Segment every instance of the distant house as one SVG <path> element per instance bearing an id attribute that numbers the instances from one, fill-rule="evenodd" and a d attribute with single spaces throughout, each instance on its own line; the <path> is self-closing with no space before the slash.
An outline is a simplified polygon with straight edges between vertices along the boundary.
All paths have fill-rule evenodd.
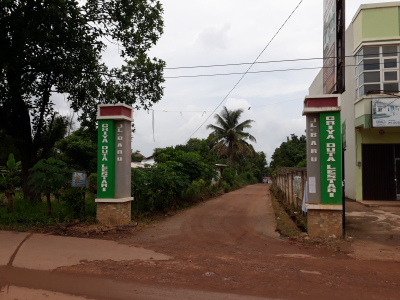
<path id="1" fill-rule="evenodd" d="M 146 165 L 151 165 L 151 166 L 155 164 L 154 157 L 154 156 L 147 157 L 147 158 L 140 154 L 143 158 L 141 161 L 135 162 L 131 162 L 131 168 L 142 168 Z"/>
<path id="2" fill-rule="evenodd" d="M 271 178 L 272 177 L 263 177 L 263 183 L 272 183 Z"/>
<path id="3" fill-rule="evenodd" d="M 144 166 L 141 162 L 131 162 L 131 168 L 140 168 Z"/>
<path id="4" fill-rule="evenodd" d="M 221 178 L 223 170 L 228 167 L 228 165 L 220 164 L 216 164 L 217 172 L 217 177 L 212 179 L 212 184 L 214 184 L 218 182 L 219 178 Z"/>
<path id="5" fill-rule="evenodd" d="M 139 162 L 143 160 L 144 158 L 145 160 L 145 156 L 140 153 L 132 153 L 131 157 L 131 161 L 134 162 Z"/>
<path id="6" fill-rule="evenodd" d="M 155 163 L 154 156 L 149 156 L 151 157 L 144 158 L 142 161 L 143 164 L 152 165 L 156 164 Z"/>

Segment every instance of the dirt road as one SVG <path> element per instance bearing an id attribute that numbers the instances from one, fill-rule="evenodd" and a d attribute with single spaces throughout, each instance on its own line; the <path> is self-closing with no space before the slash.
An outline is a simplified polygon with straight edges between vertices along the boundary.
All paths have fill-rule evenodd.
<path id="1" fill-rule="evenodd" d="M 281 239 L 275 231 L 273 212 L 269 199 L 268 184 L 258 184 L 235 191 L 213 200 L 208 201 L 122 239 L 120 243 L 143 248 L 167 255 L 173 259 L 163 261 L 143 260 L 113 261 L 113 252 L 109 256 L 109 260 L 95 261 L 82 261 L 79 265 L 60 267 L 52 271 L 36 271 L 19 268 L 0 268 L 0 284 L 72 294 L 97 299 L 291 299 L 400 299 L 400 264 L 395 262 L 355 260 L 342 252 L 323 250 L 313 246 L 308 246 Z"/>

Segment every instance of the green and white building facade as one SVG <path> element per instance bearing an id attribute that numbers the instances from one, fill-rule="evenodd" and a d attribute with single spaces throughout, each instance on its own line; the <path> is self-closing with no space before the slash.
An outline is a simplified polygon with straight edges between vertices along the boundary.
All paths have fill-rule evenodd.
<path id="1" fill-rule="evenodd" d="M 386 3 L 361 5 L 346 31 L 345 46 L 346 59 L 345 64 L 345 91 L 341 96 L 341 126 L 345 139 L 345 153 L 343 158 L 345 162 L 344 174 L 345 180 L 345 197 L 359 201 L 375 200 L 380 201 L 393 201 L 400 200 L 400 100 L 399 85 L 400 19 L 400 1 Z M 323 94 L 323 71 L 322 69 L 313 82 L 309 89 L 310 96 Z"/>

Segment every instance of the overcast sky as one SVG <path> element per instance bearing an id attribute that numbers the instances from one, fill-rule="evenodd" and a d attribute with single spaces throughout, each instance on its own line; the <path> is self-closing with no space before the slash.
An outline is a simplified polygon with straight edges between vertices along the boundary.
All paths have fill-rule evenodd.
<path id="1" fill-rule="evenodd" d="M 150 53 L 150 57 L 157 57 L 166 61 L 167 67 L 176 67 L 236 63 L 253 62 L 296 6 L 300 0 L 161 0 L 164 10 L 165 33 Z M 251 119 L 255 121 L 249 132 L 258 139 L 254 146 L 257 151 L 265 151 L 268 161 L 276 148 L 291 134 L 302 135 L 305 129 L 305 118 L 301 115 L 304 96 L 308 94 L 308 88 L 320 70 L 314 70 L 249 74 L 245 77 L 217 111 L 225 105 L 230 109 L 245 108 L 243 119 Z M 224 98 L 238 81 L 242 75 L 226 76 L 166 79 L 164 97 L 155 107 L 155 142 L 153 142 L 152 125 L 152 116 L 145 111 L 134 111 L 136 131 L 132 143 L 132 150 L 140 150 L 143 155 L 151 156 L 154 148 L 183 144 L 205 120 Z M 258 60 L 263 61 L 318 57 L 322 57 L 323 0 L 304 0 L 292 17 Z M 240 72 L 246 72 L 248 65 L 226 67 L 170 70 L 165 70 L 165 77 L 188 75 Z M 314 61 L 275 63 L 254 65 L 251 71 L 310 67 L 321 67 L 322 60 Z M 388 2 L 387 1 L 347 0 L 346 22 L 348 26 L 360 4 Z M 104 56 L 105 62 L 110 65 L 118 64 L 118 49 L 111 44 Z M 193 137 L 206 138 L 211 131 L 205 128 L 207 124 L 215 122 L 211 116 L 206 123 Z M 60 111 L 65 108 L 60 103 Z M 281 104 L 272 103 L 287 101 Z"/>

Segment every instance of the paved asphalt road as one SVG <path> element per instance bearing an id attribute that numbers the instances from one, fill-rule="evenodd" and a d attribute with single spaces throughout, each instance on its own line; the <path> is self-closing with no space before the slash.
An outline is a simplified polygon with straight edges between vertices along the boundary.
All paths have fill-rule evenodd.
<path id="1" fill-rule="evenodd" d="M 354 259 L 342 252 L 334 252 L 281 239 L 275 231 L 274 219 L 267 184 L 260 184 L 247 187 L 203 203 L 149 227 L 124 236 L 119 242 L 23 233 L 0 232 L 0 299 L 67 299 L 234 299 L 400 299 L 400 268 L 396 261 L 364 261 Z"/>

